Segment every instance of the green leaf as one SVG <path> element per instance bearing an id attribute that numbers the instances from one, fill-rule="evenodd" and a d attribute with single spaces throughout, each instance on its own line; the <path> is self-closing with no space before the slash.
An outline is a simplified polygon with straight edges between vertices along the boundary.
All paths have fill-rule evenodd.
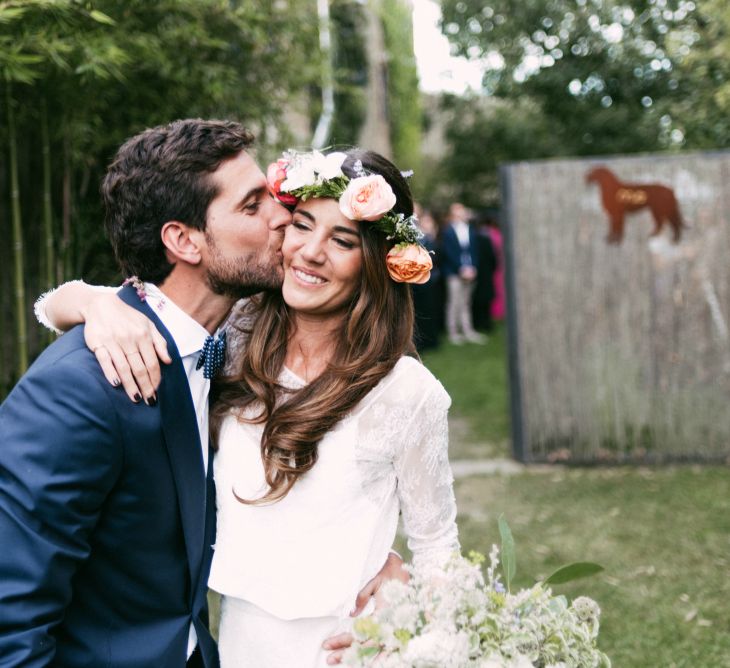
<path id="1" fill-rule="evenodd" d="M 544 584 L 549 585 L 563 584 L 581 578 L 588 577 L 604 570 L 601 565 L 591 562 L 577 562 L 562 567 L 557 570 L 546 579 L 544 580 Z"/>
<path id="2" fill-rule="evenodd" d="M 24 15 L 28 8 L 0 6 L 0 23 L 8 23 L 12 21 L 20 19 Z"/>
<path id="3" fill-rule="evenodd" d="M 509 592 L 511 584 L 516 572 L 516 557 L 514 540 L 511 531 L 507 522 L 502 514 L 498 520 L 499 531 L 501 538 L 501 562 L 507 589 Z"/>
<path id="4" fill-rule="evenodd" d="M 89 13 L 90 18 L 99 23 L 110 25 L 116 25 L 116 22 L 111 17 L 104 13 L 96 9 L 92 9 Z"/>
<path id="5" fill-rule="evenodd" d="M 393 634 L 395 637 L 401 644 L 406 645 L 412 637 L 412 633 L 406 629 L 396 629 Z"/>

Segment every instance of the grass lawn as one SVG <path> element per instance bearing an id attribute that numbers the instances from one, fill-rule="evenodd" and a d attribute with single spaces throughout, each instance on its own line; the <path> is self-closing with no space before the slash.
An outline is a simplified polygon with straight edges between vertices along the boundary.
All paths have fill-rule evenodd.
<path id="1" fill-rule="evenodd" d="M 457 346 L 444 342 L 438 350 L 425 352 L 422 359 L 426 365 L 441 381 L 454 400 L 450 416 L 453 448 L 450 456 L 461 459 L 505 457 L 510 455 L 509 437 L 510 433 L 507 390 L 506 329 L 502 326 L 498 326 L 485 345 L 469 344 Z"/>
<path id="2" fill-rule="evenodd" d="M 497 517 L 504 512 L 517 542 L 518 573 L 515 587 L 524 586 L 570 561 L 587 560 L 600 562 L 606 570 L 598 576 L 555 588 L 570 597 L 584 594 L 593 597 L 603 609 L 600 647 L 609 654 L 616 668 L 635 667 L 720 668 L 730 666 L 730 472 L 726 466 L 675 466 L 663 468 L 526 468 L 524 473 L 511 476 L 473 476 L 457 480 L 456 487 L 462 547 L 486 552 L 498 540 Z M 487 346 L 445 346 L 423 358 L 453 396 L 452 417 L 462 427 L 463 443 L 453 442 L 452 458 L 505 456 L 508 430 L 504 330 L 493 336 Z"/>

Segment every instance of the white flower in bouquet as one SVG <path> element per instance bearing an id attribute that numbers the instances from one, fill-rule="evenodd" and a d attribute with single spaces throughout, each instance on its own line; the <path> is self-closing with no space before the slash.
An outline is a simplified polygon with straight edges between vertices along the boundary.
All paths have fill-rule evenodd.
<path id="1" fill-rule="evenodd" d="M 493 654 L 485 658 L 480 659 L 475 665 L 479 668 L 533 668 L 532 662 L 526 657 L 522 655 L 518 655 L 509 660 L 495 654 Z"/>
<path id="2" fill-rule="evenodd" d="M 461 631 L 454 633 L 447 629 L 435 627 L 411 639 L 402 654 L 406 665 L 422 668 L 460 668 L 468 664 L 470 646 L 469 637 L 465 632 Z"/>
<path id="3" fill-rule="evenodd" d="M 456 554 L 441 567 L 408 567 L 412 577 L 408 583 L 390 582 L 383 589 L 386 606 L 370 616 L 358 619 L 354 625 L 355 643 L 345 654 L 344 664 L 356 667 L 403 668 L 594 668 L 609 668 L 611 662 L 596 646 L 599 627 L 600 608 L 588 597 L 579 597 L 570 605 L 564 596 L 554 596 L 547 585 L 551 580 L 558 583 L 601 570 L 596 564 L 575 564 L 559 570 L 544 582 L 514 593 L 508 591 L 515 565 L 511 533 L 502 519 L 499 528 L 503 533 L 503 565 L 507 586 L 503 584 L 499 572 L 499 549 L 495 546 L 491 551 L 485 577 L 481 572 L 484 556 L 474 553 L 468 559 Z"/>

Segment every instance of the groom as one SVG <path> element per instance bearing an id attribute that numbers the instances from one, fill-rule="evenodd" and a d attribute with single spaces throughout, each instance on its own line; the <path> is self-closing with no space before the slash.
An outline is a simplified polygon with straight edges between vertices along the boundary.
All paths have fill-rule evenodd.
<path id="1" fill-rule="evenodd" d="M 265 177 L 248 152 L 254 137 L 236 122 L 186 120 L 145 131 L 121 146 L 101 186 L 107 212 L 107 231 L 124 274 L 138 276 L 145 283 L 123 288 L 118 296 L 150 318 L 165 338 L 173 363 L 163 366 L 158 395 L 131 403 L 122 390 L 107 383 L 93 353 L 85 345 L 81 326 L 64 335 L 40 356 L 0 408 L 0 667 L 176 668 L 218 665 L 217 649 L 208 629 L 207 581 L 215 529 L 215 503 L 207 423 L 210 359 L 199 370 L 197 362 L 208 336 L 214 334 L 238 298 L 281 286 L 281 240 L 291 215 L 268 195 Z"/>

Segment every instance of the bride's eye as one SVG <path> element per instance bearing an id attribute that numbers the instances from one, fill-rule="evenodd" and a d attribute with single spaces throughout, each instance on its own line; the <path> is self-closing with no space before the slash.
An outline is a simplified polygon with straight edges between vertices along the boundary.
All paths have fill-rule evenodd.
<path id="1" fill-rule="evenodd" d="M 351 249 L 355 247 L 355 244 L 345 239 L 334 237 L 333 240 L 337 245 L 344 249 Z"/>

